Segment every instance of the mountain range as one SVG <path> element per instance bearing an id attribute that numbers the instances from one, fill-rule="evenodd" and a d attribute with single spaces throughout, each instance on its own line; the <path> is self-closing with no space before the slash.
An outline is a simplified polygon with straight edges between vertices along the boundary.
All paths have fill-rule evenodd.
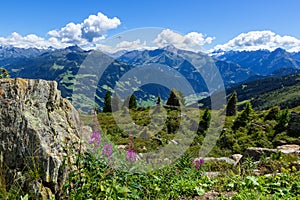
<path id="1" fill-rule="evenodd" d="M 200 63 L 204 61 L 215 66 L 219 70 L 228 94 L 232 93 L 232 88 L 237 88 L 248 83 L 266 79 L 270 81 L 272 77 L 282 77 L 287 75 L 300 73 L 300 53 L 290 53 L 280 48 L 273 51 L 264 50 L 252 51 L 217 51 L 213 52 L 208 55 L 194 52 L 177 49 L 173 46 L 169 46 L 164 48 L 153 50 L 139 50 L 118 52 L 114 54 L 109 54 L 91 50 L 86 51 L 76 46 L 71 46 L 64 49 L 57 49 L 51 48 L 43 50 L 31 48 L 26 49 L 11 47 L 0 47 L 0 67 L 6 68 L 12 77 L 53 80 L 57 81 L 63 97 L 76 101 L 81 110 L 88 111 L 91 105 L 95 103 L 102 108 L 103 103 L 103 99 L 107 90 L 113 91 L 117 85 L 121 93 L 130 88 L 134 88 L 136 96 L 141 104 L 150 99 L 154 101 L 158 94 L 165 100 L 169 97 L 170 88 L 155 84 L 150 83 L 140 86 L 142 80 L 150 74 L 142 74 L 143 77 L 136 76 L 127 81 L 122 81 L 122 77 L 128 72 L 141 66 L 148 66 L 156 70 L 164 71 L 165 77 L 159 77 L 167 80 L 171 80 L 170 85 L 177 82 L 175 78 L 177 72 L 184 77 L 189 83 L 198 96 L 195 98 L 202 98 L 208 95 L 209 91 L 205 82 L 199 71 L 201 71 L 201 66 L 194 66 L 195 60 Z M 81 83 L 81 87 L 76 87 L 75 83 Z M 105 65 L 105 71 L 101 71 Z M 90 59 L 93 55 L 95 59 Z M 154 72 L 151 76 L 156 76 Z M 169 66 L 165 69 L 163 66 Z"/>

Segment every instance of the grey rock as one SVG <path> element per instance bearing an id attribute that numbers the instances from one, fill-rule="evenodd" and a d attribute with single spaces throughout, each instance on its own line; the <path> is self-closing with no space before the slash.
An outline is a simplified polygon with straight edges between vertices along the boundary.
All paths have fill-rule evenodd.
<path id="1" fill-rule="evenodd" d="M 272 149 L 256 147 L 249 147 L 251 148 L 247 148 L 244 153 L 242 161 L 243 159 L 244 161 L 244 157 L 245 158 L 251 157 L 254 161 L 258 161 L 262 156 L 263 155 L 267 156 L 268 158 L 272 153 L 276 153 L 277 151 L 277 149 Z"/>
<path id="2" fill-rule="evenodd" d="M 40 177 L 40 182 L 36 183 L 31 182 L 24 184 L 24 187 L 30 188 L 34 188 L 38 191 L 44 191 L 40 194 L 47 194 L 48 197 L 36 197 L 39 198 L 50 198 L 51 193 L 55 195 L 59 195 L 66 180 L 69 169 L 63 165 L 64 158 L 67 158 L 66 162 L 73 162 L 78 152 L 85 150 L 85 145 L 80 141 L 81 127 L 78 113 L 67 99 L 62 98 L 59 90 L 57 90 L 57 83 L 53 81 L 19 79 L 0 79 L 0 138 L 1 166 L 6 166 L 2 168 L 8 188 L 13 183 L 15 174 L 21 174 L 24 176 L 34 169 L 39 169 L 38 174 L 34 174 Z M 70 148 L 74 145 L 74 149 Z"/>
<path id="3" fill-rule="evenodd" d="M 300 137 L 300 114 L 295 112 L 291 112 L 290 117 L 290 119 L 288 124 L 288 128 L 289 134 L 295 137 Z"/>
<path id="4" fill-rule="evenodd" d="M 270 157 L 271 154 L 281 152 L 284 154 L 295 154 L 299 156 L 300 156 L 300 146 L 298 145 L 290 144 L 292 145 L 285 145 L 279 146 L 275 149 L 262 148 L 258 147 L 251 147 L 246 149 L 243 156 L 242 161 L 245 158 L 251 157 L 254 161 L 258 161 L 261 157 L 263 155 L 267 156 L 265 157 Z"/>
<path id="5" fill-rule="evenodd" d="M 238 162 L 239 164 L 239 162 L 243 156 L 244 155 L 238 154 L 233 154 L 233 156 L 232 154 L 230 158 L 234 160 L 236 165 Z"/>
<path id="6" fill-rule="evenodd" d="M 280 151 L 284 154 L 290 154 L 294 153 L 298 155 L 300 155 L 300 146 L 295 144 L 289 144 L 291 145 L 286 145 L 278 146 L 276 149 Z"/>
<path id="7" fill-rule="evenodd" d="M 209 177 L 210 178 L 214 178 L 219 176 L 220 174 L 220 172 L 205 172 L 205 176 Z"/>
<path id="8" fill-rule="evenodd" d="M 213 157 L 205 157 L 204 160 L 204 162 L 215 161 L 221 162 L 225 162 L 231 164 L 236 164 L 236 163 L 233 159 L 226 157 L 221 157 L 217 158 Z"/>

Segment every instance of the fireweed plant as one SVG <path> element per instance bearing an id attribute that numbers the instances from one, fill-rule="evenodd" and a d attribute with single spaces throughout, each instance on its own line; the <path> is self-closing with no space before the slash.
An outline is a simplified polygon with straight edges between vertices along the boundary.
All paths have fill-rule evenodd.
<path id="1" fill-rule="evenodd" d="M 149 170 L 147 173 L 131 171 L 131 167 L 135 167 L 139 160 L 135 151 L 133 137 L 129 137 L 129 142 L 125 152 L 118 154 L 119 150 L 112 145 L 105 137 L 105 134 L 101 131 L 98 132 L 94 131 L 90 136 L 92 148 L 98 145 L 98 138 L 102 139 L 97 149 L 91 148 L 92 150 L 81 154 L 78 161 L 81 170 L 74 170 L 70 172 L 68 180 L 64 188 L 64 195 L 62 199 L 171 199 L 179 199 L 186 197 L 185 199 L 193 199 L 194 197 L 201 196 L 212 191 L 218 192 L 221 199 L 299 199 L 300 193 L 300 178 L 298 163 L 299 159 L 297 155 L 291 156 L 274 156 L 269 159 L 262 160 L 257 164 L 250 160 L 234 166 L 221 163 L 212 163 L 201 158 L 196 159 L 187 152 L 172 163 L 172 165 L 164 166 L 157 170 Z M 257 176 L 252 166 L 253 164 L 263 172 L 265 169 L 267 173 L 275 173 L 268 176 Z M 212 178 L 206 175 L 206 172 L 215 172 L 220 170 L 222 173 L 216 177 Z M 112 167 L 115 163 L 127 167 L 122 170 Z M 225 197 L 228 193 L 231 197 Z M 74 169 L 74 163 L 71 167 Z"/>
<path id="2" fill-rule="evenodd" d="M 129 140 L 128 149 L 125 156 L 124 151 L 122 154 L 118 149 L 113 147 L 113 146 L 110 142 L 105 136 L 105 135 L 98 130 L 99 125 L 96 112 L 95 114 L 94 112 L 94 130 L 92 134 L 90 135 L 90 139 L 89 144 L 93 146 L 93 151 L 98 159 L 101 154 L 103 156 L 100 158 L 107 160 L 107 164 L 111 166 L 108 166 L 114 168 L 113 164 L 116 164 L 116 162 L 120 162 L 120 159 L 126 160 L 127 164 L 129 164 L 130 168 L 132 167 L 133 163 L 137 161 L 137 155 L 135 151 L 134 150 L 134 144 L 133 137 L 129 135 Z"/>
<path id="3" fill-rule="evenodd" d="M 102 156 L 101 158 L 106 160 L 108 165 L 110 165 L 110 167 L 114 168 L 116 167 L 112 166 L 118 162 L 124 162 L 122 161 L 128 162 L 122 165 L 129 169 L 133 167 L 133 163 L 136 163 L 138 160 L 138 156 L 134 149 L 134 139 L 132 135 L 129 135 L 129 142 L 127 146 L 127 150 L 125 154 L 125 152 L 121 152 L 111 144 L 109 140 L 108 140 L 103 133 L 101 136 L 101 132 L 98 129 L 99 125 L 96 112 L 95 114 L 94 112 L 94 130 L 92 134 L 90 135 L 90 139 L 89 144 L 94 146 L 93 147 L 93 148 L 95 155 L 98 159 L 101 154 Z M 186 164 L 192 166 L 196 169 L 198 169 L 204 164 L 204 160 L 201 158 L 194 160 L 190 158 L 185 160 L 191 164 Z"/>
<path id="4" fill-rule="evenodd" d="M 199 159 L 191 161 L 193 162 L 195 166 L 193 166 L 197 169 L 199 169 L 201 166 L 202 165 L 204 164 L 204 159 L 201 158 Z"/>
<path id="5" fill-rule="evenodd" d="M 165 166 L 160 169 L 146 172 L 136 172 L 135 168 L 140 165 L 140 161 L 134 147 L 134 138 L 129 135 L 129 142 L 126 148 L 127 150 L 122 152 L 111 143 L 106 137 L 104 133 L 98 129 L 97 115 L 95 113 L 95 125 L 88 144 L 92 146 L 91 150 L 83 154 L 78 159 L 79 167 L 80 171 L 71 171 L 69 178 L 69 182 L 65 185 L 65 189 L 68 199 L 170 199 L 175 198 L 181 195 L 189 196 L 200 195 L 203 190 L 198 188 L 203 184 L 203 171 L 198 169 L 204 163 L 203 159 L 193 161 L 191 157 L 185 154 L 176 160 L 173 165 Z M 118 170 L 120 166 L 124 170 Z M 190 180 L 186 184 L 184 180 Z"/>

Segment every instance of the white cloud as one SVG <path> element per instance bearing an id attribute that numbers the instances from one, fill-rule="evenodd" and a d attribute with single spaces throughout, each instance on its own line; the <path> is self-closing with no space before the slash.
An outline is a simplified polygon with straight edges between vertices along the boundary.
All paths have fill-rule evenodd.
<path id="1" fill-rule="evenodd" d="M 0 45 L 5 46 L 13 46 L 23 48 L 28 48 L 32 47 L 45 49 L 51 46 L 57 48 L 63 48 L 68 46 L 77 44 L 81 47 L 85 48 L 89 48 L 93 47 L 95 42 L 105 39 L 105 35 L 108 30 L 113 29 L 118 27 L 121 23 L 119 19 L 115 17 L 113 18 L 109 18 L 100 12 L 96 15 L 91 15 L 81 23 L 76 24 L 72 22 L 67 24 L 66 26 L 58 30 L 52 30 L 48 32 L 49 38 L 43 38 L 33 34 L 23 36 L 15 32 L 7 37 L 0 37 Z"/>
<path id="2" fill-rule="evenodd" d="M 0 37 L 0 45 L 7 46 L 12 46 L 22 48 L 37 48 L 44 49 L 49 47 L 50 46 L 51 46 L 58 48 L 62 48 L 67 46 L 65 45 L 64 45 L 60 42 L 54 38 L 49 38 L 51 39 L 47 40 L 43 38 L 33 34 L 25 35 L 27 36 L 22 36 L 19 34 L 15 32 L 13 33 L 7 37 Z"/>
<path id="3" fill-rule="evenodd" d="M 68 43 L 77 44 L 79 45 L 83 43 L 83 44 L 88 42 L 91 43 L 96 40 L 97 41 L 98 41 L 105 38 L 105 35 L 108 30 L 117 28 L 121 23 L 119 19 L 115 17 L 111 19 L 99 12 L 97 15 L 91 15 L 81 23 L 77 24 L 76 24 L 72 22 L 68 24 L 64 27 L 59 30 L 53 30 L 48 32 L 48 35 L 57 39 L 64 43 Z"/>
<path id="4" fill-rule="evenodd" d="M 141 40 L 139 39 L 132 41 L 122 41 L 114 46 L 107 45 L 103 44 L 98 44 L 96 45 L 96 49 L 98 49 L 98 50 L 110 53 L 114 53 L 118 51 L 127 50 L 125 51 L 139 50 L 143 50 L 147 49 L 148 50 L 158 48 L 156 47 L 152 47 L 148 46 L 146 41 L 141 42 Z"/>
<path id="5" fill-rule="evenodd" d="M 59 30 L 53 30 L 48 32 L 48 35 L 53 36 L 51 37 L 55 38 L 63 43 L 80 43 L 81 39 L 82 41 L 82 36 L 81 25 L 79 24 L 69 23 L 64 27 Z"/>
<path id="6" fill-rule="evenodd" d="M 294 37 L 288 36 L 281 36 L 271 31 L 267 30 L 263 31 L 252 31 L 247 33 L 243 33 L 234 38 L 228 42 L 224 44 L 215 46 L 213 50 L 219 50 L 219 49 L 228 51 L 229 50 L 238 50 L 240 51 L 245 50 L 250 51 L 257 50 L 261 49 L 274 50 L 277 48 L 282 48 L 292 52 L 293 51 L 300 51 L 300 40 Z"/>
<path id="7" fill-rule="evenodd" d="M 195 32 L 191 32 L 185 35 L 182 35 L 171 30 L 167 29 L 161 32 L 156 38 L 153 42 L 159 47 L 164 47 L 169 45 L 173 45 L 178 48 L 180 49 L 193 50 L 199 50 L 202 46 L 206 44 L 209 44 L 216 38 L 212 37 L 206 37 L 204 34 Z"/>
<path id="8" fill-rule="evenodd" d="M 98 15 L 91 15 L 86 19 L 84 21 L 81 25 L 82 27 L 82 36 L 90 42 L 91 42 L 95 39 L 100 38 L 104 38 L 104 36 L 108 30 L 117 28 L 121 23 L 119 19 L 115 17 L 111 19 L 99 12 Z"/>
<path id="9" fill-rule="evenodd" d="M 131 42 L 129 41 L 123 41 L 116 45 L 117 49 L 122 50 L 132 50 L 136 49 L 137 50 L 144 49 L 148 48 L 146 41 L 145 40 L 142 44 L 140 40 L 141 39 L 137 39 L 137 40 Z"/>
<path id="10" fill-rule="evenodd" d="M 213 37 L 207 37 L 201 33 L 191 32 L 185 35 L 180 34 L 168 29 L 165 29 L 155 36 L 153 41 L 151 40 L 145 40 L 137 39 L 133 41 L 129 41 L 125 40 L 118 43 L 114 45 L 104 44 L 97 44 L 96 47 L 99 50 L 107 52 L 112 53 L 123 50 L 131 51 L 132 50 L 146 50 L 144 49 L 151 50 L 161 48 L 171 45 L 174 45 L 176 48 L 194 51 L 203 50 L 201 47 L 206 44 L 210 44 L 214 39 Z"/>

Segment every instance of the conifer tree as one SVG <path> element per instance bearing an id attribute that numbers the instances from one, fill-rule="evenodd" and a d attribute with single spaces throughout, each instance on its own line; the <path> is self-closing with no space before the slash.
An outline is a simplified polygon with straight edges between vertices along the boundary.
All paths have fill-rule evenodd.
<path id="1" fill-rule="evenodd" d="M 279 113 L 278 114 L 276 118 L 277 124 L 275 127 L 277 133 L 283 132 L 285 129 L 290 119 L 290 114 L 288 110 L 289 109 L 286 109 L 281 112 Z"/>
<path id="2" fill-rule="evenodd" d="M 268 120 L 275 120 L 277 117 L 280 111 L 280 107 L 276 106 L 273 106 L 269 111 L 267 115 L 266 115 L 264 119 L 265 121 Z"/>
<path id="3" fill-rule="evenodd" d="M 158 93 L 157 102 L 156 100 L 156 105 L 161 105 L 161 98 L 159 94 Z"/>
<path id="4" fill-rule="evenodd" d="M 252 117 L 252 115 L 253 111 L 252 106 L 250 102 L 247 102 L 246 105 L 245 109 L 243 110 L 240 116 L 240 120 L 244 122 L 248 122 Z"/>
<path id="5" fill-rule="evenodd" d="M 103 112 L 107 113 L 108 112 L 112 112 L 111 103 L 111 93 L 110 91 L 106 91 L 105 97 L 104 99 L 104 103 Z"/>
<path id="6" fill-rule="evenodd" d="M 208 108 L 206 108 L 202 117 L 202 119 L 200 123 L 200 126 L 205 130 L 207 130 L 209 127 L 211 119 L 211 114 Z"/>
<path id="7" fill-rule="evenodd" d="M 129 102 L 129 109 L 136 109 L 137 107 L 137 103 L 136 98 L 134 94 L 133 93 L 130 97 Z"/>
<path id="8" fill-rule="evenodd" d="M 237 94 L 235 90 L 229 99 L 227 105 L 226 112 L 226 116 L 236 116 L 237 112 Z"/>
<path id="9" fill-rule="evenodd" d="M 0 68 L 0 79 L 5 78 L 9 78 L 9 74 L 7 70 L 3 68 Z"/>
<path id="10" fill-rule="evenodd" d="M 166 105 L 170 106 L 174 106 L 179 107 L 180 105 L 179 95 L 177 93 L 175 89 L 172 89 L 170 92 L 169 98 L 168 99 Z"/>
<path id="11" fill-rule="evenodd" d="M 252 106 L 250 102 L 247 102 L 245 109 L 239 114 L 234 124 L 233 129 L 237 130 L 239 127 L 246 126 L 249 121 L 253 118 L 253 111 Z"/>

